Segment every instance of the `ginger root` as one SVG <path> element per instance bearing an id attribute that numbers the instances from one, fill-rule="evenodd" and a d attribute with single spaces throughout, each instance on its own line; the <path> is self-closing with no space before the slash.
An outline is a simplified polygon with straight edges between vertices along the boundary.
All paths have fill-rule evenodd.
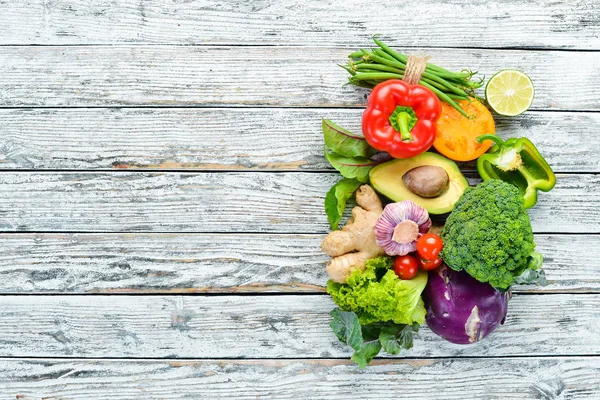
<path id="1" fill-rule="evenodd" d="M 352 209 L 352 216 L 344 227 L 340 230 L 331 232 L 324 238 L 321 247 L 324 252 L 333 258 L 329 261 L 326 268 L 330 278 L 335 282 L 344 283 L 349 275 L 356 269 L 364 270 L 366 260 L 385 254 L 382 248 L 377 245 L 375 236 L 374 227 L 383 210 L 381 202 L 374 190 L 368 185 L 361 185 L 357 191 L 356 196 L 357 206 Z"/>

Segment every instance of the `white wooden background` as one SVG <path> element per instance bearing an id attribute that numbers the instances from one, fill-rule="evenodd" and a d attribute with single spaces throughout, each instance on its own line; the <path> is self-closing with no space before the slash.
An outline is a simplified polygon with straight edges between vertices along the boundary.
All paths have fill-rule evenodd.
<path id="1" fill-rule="evenodd" d="M 600 21 L 597 1 L 512 0 L 498 1 L 440 0 L 387 2 L 292 0 L 0 0 L 0 399 L 89 399 L 270 398 L 542 399 L 600 399 L 600 390 Z M 548 287 L 516 286 L 506 325 L 480 344 L 464 347 L 445 342 L 423 327 L 412 350 L 397 357 L 379 358 L 364 372 L 357 369 L 328 327 L 331 300 L 324 293 L 326 258 L 318 249 L 327 228 L 321 202 L 337 176 L 322 158 L 321 116 L 358 131 L 367 91 L 344 85 L 346 73 L 337 66 L 352 50 L 369 45 L 374 32 L 405 52 L 431 55 L 434 62 L 450 69 L 470 68 L 488 76 L 507 66 L 527 71 L 537 87 L 533 109 L 518 118 L 497 118 L 501 137 L 530 136 L 558 174 L 557 186 L 530 213 L 539 249 L 545 256 Z M 472 183 L 477 182 L 472 163 L 462 166 Z"/>

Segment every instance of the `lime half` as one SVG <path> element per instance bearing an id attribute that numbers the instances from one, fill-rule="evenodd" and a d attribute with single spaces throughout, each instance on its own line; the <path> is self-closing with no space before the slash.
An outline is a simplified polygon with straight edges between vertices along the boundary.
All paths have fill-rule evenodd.
<path id="1" fill-rule="evenodd" d="M 532 81 L 526 74 L 520 71 L 512 69 L 507 69 L 496 73 L 488 82 L 485 91 L 486 99 L 491 108 L 498 114 L 506 116 L 515 116 L 523 113 L 531 106 L 534 96 L 534 90 Z"/>

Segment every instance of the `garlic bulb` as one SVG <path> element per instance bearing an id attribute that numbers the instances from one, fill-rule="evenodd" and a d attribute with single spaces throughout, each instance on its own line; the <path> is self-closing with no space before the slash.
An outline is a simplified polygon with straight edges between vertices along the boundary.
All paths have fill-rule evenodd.
<path id="1" fill-rule="evenodd" d="M 431 226 L 431 220 L 426 210 L 409 200 L 388 204 L 375 225 L 376 243 L 390 256 L 404 255 L 416 251 L 417 247 L 416 242 L 421 235 L 428 232 Z"/>

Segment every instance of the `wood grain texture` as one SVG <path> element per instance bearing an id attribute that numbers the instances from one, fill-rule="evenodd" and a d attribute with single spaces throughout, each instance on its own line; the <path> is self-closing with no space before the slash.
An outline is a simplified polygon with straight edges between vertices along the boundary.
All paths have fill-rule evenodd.
<path id="1" fill-rule="evenodd" d="M 0 3 L 0 13 L 3 17 L 3 23 L 0 27 L 1 44 L 24 44 L 139 43 L 175 43 L 180 44 L 203 43 L 287 45 L 293 44 L 319 46 L 335 44 L 365 46 L 373 34 L 382 32 L 395 44 L 407 46 L 423 46 L 427 45 L 493 47 L 503 46 L 599 49 L 598 28 L 600 22 L 594 1 L 560 2 L 547 0 L 527 1 L 523 0 L 494 2 L 437 0 L 422 2 L 399 1 L 392 4 L 366 3 L 358 0 L 330 3 L 311 1 L 300 2 L 268 0 L 228 2 L 209 0 L 171 1 L 150 0 L 137 3 L 124 0 L 111 1 L 55 0 L 10 0 Z"/>
<path id="2" fill-rule="evenodd" d="M 597 269 L 600 245 L 600 146 L 594 138 L 600 124 L 600 21 L 596 1 L 507 0 L 497 3 L 453 0 L 401 1 L 392 6 L 349 0 L 343 3 L 274 1 L 156 0 L 0 0 L 0 273 L 0 358 L 0 399 L 251 398 L 428 398 L 442 394 L 448 400 L 478 398 L 594 399 L 600 396 L 600 276 Z M 370 36 L 379 31 L 404 52 L 433 56 L 434 63 L 457 71 L 467 67 L 489 77 L 500 68 L 518 68 L 532 76 L 537 94 L 531 111 L 517 119 L 497 119 L 501 135 L 531 137 L 559 174 L 557 188 L 542 197 L 530 215 L 551 284 L 545 288 L 521 286 L 511 301 L 507 323 L 482 343 L 467 347 L 448 344 L 423 327 L 406 359 L 379 359 L 367 371 L 358 371 L 328 326 L 332 300 L 323 294 L 325 258 L 318 246 L 327 228 L 322 203 L 329 186 L 339 178 L 323 160 L 319 123 L 322 115 L 356 130 L 369 91 L 345 85 L 346 73 L 337 67 L 351 50 L 371 45 Z M 124 172 L 123 168 L 157 170 Z M 199 172 L 161 172 L 183 169 Z"/>
<path id="3" fill-rule="evenodd" d="M 509 398 L 517 400 L 534 399 L 546 400 L 555 399 L 578 400 L 600 398 L 600 357 L 577 358 L 571 357 L 529 358 L 485 359 L 446 359 L 375 361 L 365 370 L 360 370 L 349 362 L 340 360 L 323 360 L 221 361 L 217 360 L 195 361 L 163 361 L 39 360 L 0 360 L 0 373 L 4 378 L 0 384 L 0 390 L 7 398 L 27 400 L 52 399 L 84 399 L 111 400 L 137 398 L 156 399 L 206 398 L 249 399 L 366 399 L 377 400 L 390 398 L 427 400 L 434 398 L 433 393 L 443 393 L 444 400 L 487 399 Z"/>
<path id="4" fill-rule="evenodd" d="M 270 108 L 234 109 L 184 109 L 174 108 L 126 109 L 0 109 L 0 169 L 67 169 L 106 170 L 116 168 L 146 169 L 235 170 L 332 170 L 322 155 L 323 136 L 321 129 L 321 118 L 327 118 L 355 132 L 360 132 L 362 109 L 283 109 Z M 526 136 L 535 143 L 556 172 L 600 172 L 600 142 L 595 139 L 600 129 L 600 113 L 544 112 L 531 111 L 515 118 L 496 117 L 497 134 L 505 138 Z M 463 165 L 473 170 L 474 163 Z"/>
<path id="5" fill-rule="evenodd" d="M 58 173 L 0 172 L 0 230 L 14 232 L 24 231 L 61 232 L 203 232 L 326 233 L 329 229 L 323 207 L 324 197 L 329 188 L 341 177 L 334 173 L 174 173 L 122 172 L 117 174 L 102 172 Z M 600 233 L 600 197 L 600 175 L 558 175 L 556 186 L 550 193 L 540 193 L 538 204 L 529 211 L 534 233 Z"/>
<path id="6" fill-rule="evenodd" d="M 325 264 L 328 258 L 320 249 L 321 235 L 263 235 L 161 234 L 0 234 L 0 293 L 23 292 L 78 292 L 129 293 L 152 292 L 251 292 L 266 291 L 307 292 L 323 291 L 327 278 Z"/>
<path id="7" fill-rule="evenodd" d="M 0 293 L 163 293 L 314 292 L 324 292 L 327 278 L 324 265 L 329 258 L 319 249 L 323 235 L 245 235 L 235 234 L 223 235 L 201 234 L 0 234 Z M 513 292 L 600 292 L 600 271 L 596 262 L 600 257 L 600 236 L 546 235 L 536 235 L 537 250 L 544 255 L 544 266 L 549 282 L 549 286 L 514 286 Z M 573 251 L 573 242 L 586 252 Z"/>
<path id="8" fill-rule="evenodd" d="M 368 90 L 343 85 L 347 80 L 347 73 L 336 65 L 345 62 L 350 48 L 245 47 L 146 46 L 80 46 L 54 47 L 0 47 L 0 107 L 87 106 L 254 106 L 364 106 Z M 600 109 L 600 70 L 596 67 L 600 62 L 600 52 L 578 52 L 446 49 L 417 49 L 409 50 L 414 54 L 430 54 L 434 63 L 454 70 L 473 69 L 488 77 L 502 68 L 512 67 L 526 72 L 535 83 L 536 97 L 531 109 L 592 111 Z"/>
<path id="9" fill-rule="evenodd" d="M 339 342 L 329 327 L 329 313 L 335 306 L 327 295 L 231 296 L 14 296 L 0 296 L 0 324 L 3 328 L 0 340 L 0 357 L 77 357 L 204 358 L 314 358 L 349 357 L 348 348 Z M 545 295 L 516 295 L 511 299 L 506 323 L 483 341 L 469 346 L 447 343 L 423 326 L 416 337 L 414 348 L 403 353 L 404 357 L 439 357 L 470 356 L 485 357 L 508 356 L 549 356 L 600 355 L 600 337 L 597 333 L 600 326 L 599 294 L 549 294 Z"/>

